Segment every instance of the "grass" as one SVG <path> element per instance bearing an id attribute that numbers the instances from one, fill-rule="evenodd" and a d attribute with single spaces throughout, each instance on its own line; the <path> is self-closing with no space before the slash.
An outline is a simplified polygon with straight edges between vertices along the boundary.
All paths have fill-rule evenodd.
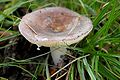
<path id="1" fill-rule="evenodd" d="M 54 76 L 54 78 L 58 79 L 57 78 L 63 77 L 70 80 L 120 80 L 120 4 L 119 0 L 62 0 L 64 1 L 58 0 L 0 0 L 0 27 L 0 31 L 4 31 L 2 35 L 5 33 L 10 33 L 10 35 L 6 36 L 0 36 L 0 43 L 5 43 L 5 45 L 0 45 L 0 74 L 4 68 L 5 70 L 7 66 L 8 67 L 14 66 L 21 69 L 23 73 L 28 75 L 33 78 L 30 79 L 32 80 L 36 80 L 41 76 L 47 79 L 48 80 L 52 80 Z M 71 59 L 72 61 L 70 62 L 62 68 L 57 71 L 52 75 L 49 74 L 53 71 L 49 71 L 49 67 L 54 66 L 50 64 L 49 63 L 49 56 L 45 57 L 45 55 L 49 55 L 48 53 L 43 56 L 47 59 L 41 58 L 41 54 L 39 55 L 32 56 L 29 58 L 19 58 L 22 60 L 18 60 L 11 56 L 7 55 L 4 54 L 6 50 L 19 44 L 17 41 L 21 37 L 19 32 L 18 29 L 18 25 L 20 20 L 22 16 L 29 12 L 36 10 L 40 8 L 48 7 L 49 6 L 59 6 L 66 7 L 70 9 L 88 17 L 91 18 L 94 27 L 92 31 L 85 39 L 78 43 L 77 43 L 75 47 L 71 46 L 68 47 L 74 55 L 70 55 L 76 57 L 75 59 Z M 30 70 L 25 67 L 25 65 L 34 65 L 33 67 L 33 71 Z M 65 76 L 61 71 L 64 70 L 65 72 Z M 7 79 L 5 79 L 10 77 L 6 77 L 2 79 L 4 80 L 8 80 Z M 68 70 L 65 70 L 64 69 L 69 66 Z M 24 43 L 25 44 L 27 44 L 26 39 Z M 61 76 L 58 75 L 62 73 Z M 1 76 L 1 78 L 3 77 L 5 76 Z"/>

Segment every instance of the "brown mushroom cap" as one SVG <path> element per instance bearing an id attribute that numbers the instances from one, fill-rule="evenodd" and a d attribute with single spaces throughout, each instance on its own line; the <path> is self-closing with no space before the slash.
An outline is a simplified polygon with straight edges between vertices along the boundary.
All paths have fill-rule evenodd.
<path id="1" fill-rule="evenodd" d="M 38 45 L 39 46 L 45 46 L 49 47 L 56 46 L 70 45 L 77 42 L 81 40 L 86 36 L 88 35 L 88 34 L 92 29 L 93 28 L 92 23 L 90 19 L 84 16 L 82 16 L 75 12 L 65 8 L 59 7 L 47 7 L 49 8 L 45 8 L 37 10 L 31 13 L 25 15 L 22 19 L 19 25 L 19 30 L 24 37 L 29 41 L 34 44 Z"/>

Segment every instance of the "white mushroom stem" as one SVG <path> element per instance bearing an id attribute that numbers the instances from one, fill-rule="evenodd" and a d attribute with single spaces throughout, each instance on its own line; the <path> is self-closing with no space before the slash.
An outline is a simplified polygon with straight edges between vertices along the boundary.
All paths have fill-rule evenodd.
<path id="1" fill-rule="evenodd" d="M 58 65 L 62 63 L 63 61 L 63 59 L 61 57 L 66 54 L 67 50 L 66 48 L 62 47 L 59 48 L 55 47 L 50 47 L 51 53 L 52 58 L 55 65 Z"/>

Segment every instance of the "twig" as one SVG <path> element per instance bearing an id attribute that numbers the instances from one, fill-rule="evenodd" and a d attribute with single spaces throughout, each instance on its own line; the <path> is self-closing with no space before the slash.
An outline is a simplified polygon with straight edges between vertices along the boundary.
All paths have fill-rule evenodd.
<path id="1" fill-rule="evenodd" d="M 91 54 L 87 54 L 87 55 L 80 57 L 77 58 L 72 61 L 60 69 L 52 75 L 50 76 L 53 77 L 54 76 L 65 68 L 69 66 L 69 65 L 82 58 L 84 58 L 90 55 Z"/>

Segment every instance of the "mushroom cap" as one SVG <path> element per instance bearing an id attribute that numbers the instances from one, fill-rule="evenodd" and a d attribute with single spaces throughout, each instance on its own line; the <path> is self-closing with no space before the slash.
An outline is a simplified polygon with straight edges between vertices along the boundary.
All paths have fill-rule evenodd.
<path id="1" fill-rule="evenodd" d="M 38 45 L 39 46 L 53 47 L 57 46 L 61 46 L 70 45 L 77 42 L 81 40 L 86 36 L 87 36 L 92 29 L 93 28 L 92 23 L 90 19 L 84 16 L 80 15 L 77 13 L 66 8 L 58 7 L 48 7 L 46 8 L 40 9 L 30 13 L 26 14 L 22 19 L 19 25 L 19 30 L 22 35 L 29 41 L 34 44 Z"/>

